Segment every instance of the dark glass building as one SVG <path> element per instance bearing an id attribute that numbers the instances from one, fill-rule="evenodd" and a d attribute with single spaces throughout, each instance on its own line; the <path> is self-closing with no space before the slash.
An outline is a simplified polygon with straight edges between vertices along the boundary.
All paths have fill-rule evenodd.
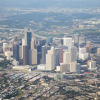
<path id="1" fill-rule="evenodd" d="M 37 52 L 41 52 L 41 45 L 36 45 Z"/>
<path id="2" fill-rule="evenodd" d="M 15 42 L 13 46 L 13 58 L 17 59 L 15 60 L 18 61 L 19 61 L 19 43 L 17 42 Z"/>
<path id="3" fill-rule="evenodd" d="M 25 35 L 25 37 L 27 41 L 28 49 L 31 49 L 31 41 L 32 33 L 31 32 L 27 32 Z"/>
<path id="4" fill-rule="evenodd" d="M 41 52 L 38 52 L 37 55 L 37 64 L 41 64 L 41 60 L 42 56 Z"/>

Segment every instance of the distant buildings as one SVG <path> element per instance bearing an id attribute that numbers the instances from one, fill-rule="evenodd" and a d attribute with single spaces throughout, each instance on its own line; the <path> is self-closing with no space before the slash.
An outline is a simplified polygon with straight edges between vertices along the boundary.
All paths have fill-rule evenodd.
<path id="1" fill-rule="evenodd" d="M 74 72 L 78 74 L 80 74 L 81 70 L 81 66 L 82 65 L 78 64 L 85 60 L 90 60 L 92 61 L 88 63 L 89 69 L 95 68 L 96 63 L 93 55 L 92 57 L 90 53 L 91 51 L 91 42 L 89 41 L 80 43 L 80 46 L 82 43 L 83 47 L 82 45 L 83 48 L 79 48 L 79 35 L 77 34 L 76 33 L 73 37 L 69 35 L 68 37 L 64 37 L 63 39 L 57 39 L 56 42 L 57 43 L 53 42 L 53 37 L 48 37 L 43 39 L 37 38 L 32 38 L 32 34 L 31 32 L 26 30 L 25 33 L 25 38 L 22 39 L 22 44 L 20 43 L 19 45 L 18 42 L 16 35 L 13 40 L 13 58 L 15 58 L 18 62 L 19 60 L 19 64 L 28 65 L 37 65 L 37 69 L 40 70 L 45 70 L 49 71 L 56 70 L 62 72 L 60 73 L 67 72 Z M 6 42 L 5 44 L 4 42 L 3 47 L 4 52 L 9 50 L 9 46 Z M 97 54 L 97 62 L 99 62 L 100 61 L 100 57 Z M 7 55 L 9 60 L 12 57 L 8 55 L 11 53 L 7 53 L 5 54 Z M 100 52 L 99 48 L 98 47 L 97 52 L 99 54 Z M 80 59 L 80 62 L 77 63 L 78 59 Z M 82 40 L 84 39 L 81 36 Z"/>

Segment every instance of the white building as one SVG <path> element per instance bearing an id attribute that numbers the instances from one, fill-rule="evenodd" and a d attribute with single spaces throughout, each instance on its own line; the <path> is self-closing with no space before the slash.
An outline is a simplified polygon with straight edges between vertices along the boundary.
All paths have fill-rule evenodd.
<path id="1" fill-rule="evenodd" d="M 79 54 L 81 54 L 82 52 L 82 54 L 86 53 L 86 48 L 79 48 Z"/>
<path id="2" fill-rule="evenodd" d="M 8 47 L 8 43 L 3 43 L 3 48 L 7 48 Z"/>
<path id="3" fill-rule="evenodd" d="M 53 47 L 52 46 L 50 51 L 49 49 L 48 52 L 46 55 L 46 70 L 53 70 L 55 67 L 55 48 Z"/>
<path id="4" fill-rule="evenodd" d="M 12 51 L 9 51 L 5 52 L 5 54 L 6 58 L 7 56 L 7 60 L 10 60 L 12 55 L 13 55 L 13 52 Z"/>
<path id="5" fill-rule="evenodd" d="M 69 48 L 73 47 L 72 46 L 72 38 L 63 38 L 63 45 L 67 46 Z"/>
<path id="6" fill-rule="evenodd" d="M 11 51 L 10 50 L 8 43 L 3 43 L 3 52 Z"/>
<path id="7" fill-rule="evenodd" d="M 41 64 L 37 66 L 37 69 L 40 70 L 46 70 L 46 65 L 45 64 Z"/>
<path id="8" fill-rule="evenodd" d="M 36 64 L 37 64 L 37 49 L 30 49 L 29 52 L 29 65 Z"/>
<path id="9" fill-rule="evenodd" d="M 60 66 L 56 66 L 56 70 L 54 71 L 60 71 Z"/>
<path id="10" fill-rule="evenodd" d="M 81 60 L 86 60 L 88 57 L 88 53 L 84 53 L 86 54 L 79 54 L 79 58 L 83 59 Z"/>
<path id="11" fill-rule="evenodd" d="M 72 72 L 76 72 L 76 67 L 77 61 L 76 63 L 77 57 L 76 53 L 77 55 L 77 48 L 76 47 L 72 47 L 68 49 L 68 52 L 63 53 L 63 63 L 67 63 L 71 66 L 69 66 L 69 71 Z"/>
<path id="12" fill-rule="evenodd" d="M 88 53 L 86 53 L 86 48 L 79 48 L 79 59 L 80 57 L 83 61 L 84 60 L 88 59 Z"/>
<path id="13" fill-rule="evenodd" d="M 13 66 L 12 69 L 15 70 L 20 70 L 24 71 L 28 71 L 32 68 L 29 66 Z"/>
<path id="14" fill-rule="evenodd" d="M 24 39 L 26 38 L 22 39 L 22 59 L 23 57 L 23 46 L 27 45 L 26 39 Z"/>
<path id="15" fill-rule="evenodd" d="M 53 70 L 55 66 L 53 59 L 54 60 L 53 54 L 46 54 L 46 70 Z"/>
<path id="16" fill-rule="evenodd" d="M 77 62 L 75 61 L 73 62 L 68 63 L 70 64 L 70 72 L 76 72 L 76 66 Z"/>
<path id="17" fill-rule="evenodd" d="M 14 59 L 12 62 L 13 65 L 18 66 L 19 64 L 19 62 Z"/>
<path id="18" fill-rule="evenodd" d="M 71 62 L 71 53 L 69 52 L 65 52 L 67 53 L 63 53 L 63 63 L 67 63 Z"/>

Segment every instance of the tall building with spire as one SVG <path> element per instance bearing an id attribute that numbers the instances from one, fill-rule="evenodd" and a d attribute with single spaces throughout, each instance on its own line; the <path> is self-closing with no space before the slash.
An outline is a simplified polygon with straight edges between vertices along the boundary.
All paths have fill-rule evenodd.
<path id="1" fill-rule="evenodd" d="M 28 46 L 28 49 L 31 49 L 31 41 L 32 33 L 30 32 L 26 32 L 25 35 L 26 42 Z"/>

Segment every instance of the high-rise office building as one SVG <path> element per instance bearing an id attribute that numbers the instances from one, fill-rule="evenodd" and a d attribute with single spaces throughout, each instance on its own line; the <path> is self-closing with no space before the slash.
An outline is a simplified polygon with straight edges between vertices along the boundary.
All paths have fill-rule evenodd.
<path id="1" fill-rule="evenodd" d="M 76 65 L 76 73 L 79 74 L 80 74 L 81 70 L 81 66 L 78 62 Z"/>
<path id="2" fill-rule="evenodd" d="M 70 70 L 70 64 L 68 63 L 60 63 L 60 71 L 61 73 L 65 72 L 69 72 Z"/>
<path id="3" fill-rule="evenodd" d="M 72 38 L 63 38 L 63 45 L 67 46 L 69 48 L 73 47 L 72 46 Z"/>
<path id="4" fill-rule="evenodd" d="M 63 48 L 60 48 L 59 51 L 59 64 L 62 63 L 63 63 Z"/>
<path id="5" fill-rule="evenodd" d="M 23 57 L 23 46 L 27 45 L 26 39 L 24 39 L 26 38 L 22 39 L 22 59 Z"/>
<path id="6" fill-rule="evenodd" d="M 22 45 L 20 45 L 19 48 L 19 58 L 22 58 Z"/>
<path id="7" fill-rule="evenodd" d="M 73 62 L 68 63 L 70 64 L 70 72 L 76 72 L 76 66 L 77 62 L 75 61 Z"/>
<path id="8" fill-rule="evenodd" d="M 35 40 L 36 39 L 32 38 L 31 43 L 31 49 L 35 49 Z"/>
<path id="9" fill-rule="evenodd" d="M 87 47 L 89 47 L 89 52 L 91 52 L 91 41 L 87 41 L 86 44 Z"/>
<path id="10" fill-rule="evenodd" d="M 47 50 L 47 46 L 42 46 L 42 64 L 46 64 L 46 58 Z"/>
<path id="11" fill-rule="evenodd" d="M 18 41 L 17 36 L 14 36 L 13 43 Z"/>
<path id="12" fill-rule="evenodd" d="M 89 47 L 86 46 L 85 49 L 86 47 L 86 53 L 89 53 Z"/>
<path id="13" fill-rule="evenodd" d="M 90 61 L 89 64 L 89 69 L 96 68 L 96 61 Z"/>
<path id="14" fill-rule="evenodd" d="M 87 60 L 88 58 L 88 53 L 84 53 L 86 54 L 79 54 L 79 58 L 83 60 Z"/>
<path id="15" fill-rule="evenodd" d="M 71 52 L 67 52 L 63 53 L 63 63 L 67 63 L 71 62 Z"/>
<path id="16" fill-rule="evenodd" d="M 86 48 L 79 48 L 79 54 L 84 53 L 82 54 L 86 53 Z"/>
<path id="17" fill-rule="evenodd" d="M 26 42 L 28 46 L 28 49 L 31 49 L 31 41 L 32 33 L 30 32 L 26 32 L 25 35 Z"/>
<path id="18" fill-rule="evenodd" d="M 37 52 L 41 52 L 41 45 L 36 45 Z"/>
<path id="19" fill-rule="evenodd" d="M 86 53 L 86 48 L 79 48 L 79 59 L 80 57 L 83 61 L 84 60 L 88 59 L 88 53 Z"/>
<path id="20" fill-rule="evenodd" d="M 63 45 L 63 39 L 60 40 L 60 45 Z"/>
<path id="21" fill-rule="evenodd" d="M 52 54 L 46 54 L 46 70 L 53 70 L 55 66 L 53 59 L 54 61 L 54 55 Z"/>
<path id="22" fill-rule="evenodd" d="M 24 45 L 23 48 L 23 65 L 28 65 L 29 61 L 28 56 L 29 58 L 28 49 L 28 45 Z"/>
<path id="23" fill-rule="evenodd" d="M 55 48 L 55 67 L 59 65 L 59 48 Z"/>
<path id="24" fill-rule="evenodd" d="M 15 42 L 13 46 L 13 57 L 17 60 L 15 61 L 19 61 L 19 43 L 17 42 Z"/>
<path id="25" fill-rule="evenodd" d="M 79 35 L 78 34 L 74 34 L 74 46 L 78 48 L 79 42 Z"/>
<path id="26" fill-rule="evenodd" d="M 42 53 L 41 52 L 37 52 L 37 64 L 41 64 L 42 63 L 41 58 L 42 60 Z"/>
<path id="27" fill-rule="evenodd" d="M 100 55 L 97 55 L 97 62 L 100 62 Z"/>
<path id="28" fill-rule="evenodd" d="M 76 72 L 76 65 L 77 61 L 76 63 L 77 58 L 77 54 L 76 56 L 77 52 L 76 54 L 77 48 L 76 47 L 72 47 L 67 50 L 70 52 L 67 52 L 63 53 L 63 63 L 67 63 L 70 64 L 70 72 Z"/>
<path id="29" fill-rule="evenodd" d="M 30 49 L 29 52 L 29 65 L 32 65 L 37 64 L 37 49 Z"/>
<path id="30" fill-rule="evenodd" d="M 71 62 L 78 60 L 77 59 L 77 48 L 75 46 L 70 48 L 69 47 L 68 51 L 71 52 Z"/>
<path id="31" fill-rule="evenodd" d="M 100 48 L 97 48 L 97 53 L 100 54 Z"/>
<path id="32" fill-rule="evenodd" d="M 53 47 L 50 48 L 52 49 L 47 51 L 48 53 L 46 55 L 46 70 L 51 70 L 55 68 L 55 48 Z"/>

